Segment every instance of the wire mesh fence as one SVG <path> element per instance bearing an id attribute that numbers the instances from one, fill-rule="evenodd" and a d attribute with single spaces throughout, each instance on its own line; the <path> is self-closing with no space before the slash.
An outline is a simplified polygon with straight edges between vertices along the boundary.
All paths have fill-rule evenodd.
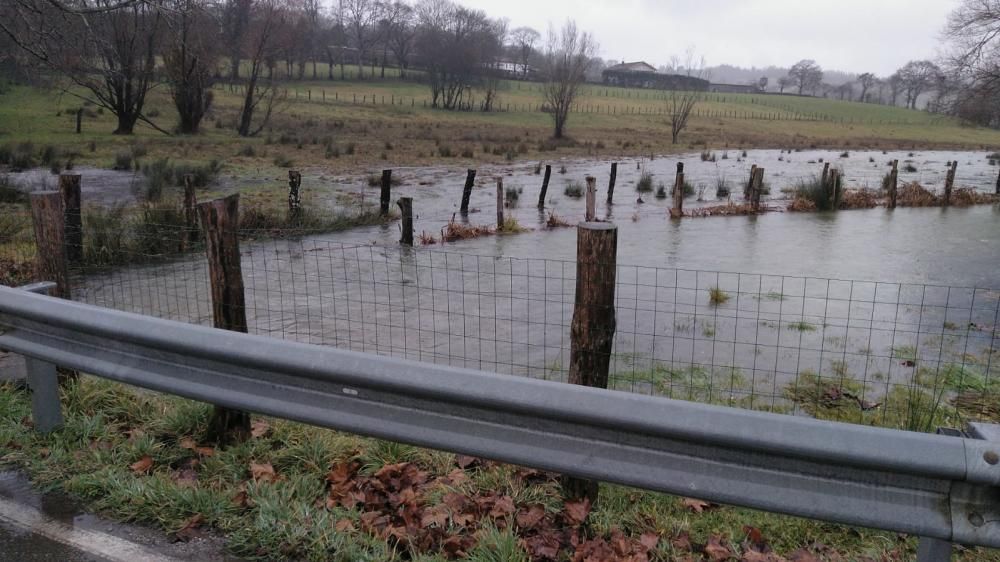
<path id="1" fill-rule="evenodd" d="M 972 419 L 996 419 L 1000 414 L 1000 352 L 997 347 L 1000 291 L 986 289 L 616 265 L 616 328 L 611 352 L 609 389 L 648 395 L 923 431 Z M 344 244 L 300 231 L 290 238 L 244 230 L 241 257 L 249 332 L 266 336 L 512 375 L 566 382 L 570 369 L 577 265 L 574 261 L 465 254 L 429 249 Z M 180 250 L 188 232 L 165 228 L 157 232 L 157 247 L 132 246 L 112 265 L 73 268 L 73 299 L 107 307 L 205 325 L 213 323 L 207 260 L 196 246 Z"/>

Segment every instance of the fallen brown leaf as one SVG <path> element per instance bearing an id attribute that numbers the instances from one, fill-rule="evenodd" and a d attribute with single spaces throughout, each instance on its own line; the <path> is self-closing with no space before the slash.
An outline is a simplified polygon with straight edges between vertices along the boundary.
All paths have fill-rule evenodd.
<path id="1" fill-rule="evenodd" d="M 149 471 L 153 465 L 153 459 L 148 455 L 144 455 L 141 459 L 130 465 L 130 469 L 137 474 L 143 474 Z"/>
<path id="2" fill-rule="evenodd" d="M 232 504 L 236 506 L 241 508 L 245 508 L 249 506 L 249 501 L 247 493 L 245 490 L 240 490 L 231 500 Z"/>
<path id="3" fill-rule="evenodd" d="M 216 451 L 214 447 L 194 447 L 194 452 L 203 457 L 210 457 L 214 455 Z"/>
<path id="4" fill-rule="evenodd" d="M 660 538 L 658 534 L 653 532 L 647 532 L 640 535 L 639 542 L 648 550 L 654 550 L 657 546 L 659 542 Z"/>
<path id="5" fill-rule="evenodd" d="M 545 515 L 544 507 L 540 504 L 537 504 L 522 508 L 518 513 L 516 519 L 517 526 L 526 530 L 534 528 L 539 522 L 541 522 Z"/>
<path id="6" fill-rule="evenodd" d="M 788 559 L 791 562 L 820 562 L 820 559 L 812 553 L 807 548 L 801 548 L 789 554 Z"/>
<path id="7" fill-rule="evenodd" d="M 339 532 L 350 532 L 355 530 L 353 522 L 346 518 L 337 521 L 335 525 L 335 529 Z"/>
<path id="8" fill-rule="evenodd" d="M 251 433 L 252 437 L 257 438 L 262 437 L 266 435 L 270 432 L 270 426 L 268 422 L 264 420 L 254 420 L 251 425 Z"/>
<path id="9" fill-rule="evenodd" d="M 566 501 L 564 505 L 567 522 L 574 526 L 582 524 L 586 519 L 590 512 L 591 506 L 589 498 L 572 501 Z"/>
<path id="10" fill-rule="evenodd" d="M 512 499 L 508 495 L 498 497 L 490 512 L 490 516 L 494 518 L 505 518 L 512 514 L 516 509 Z"/>
<path id="11" fill-rule="evenodd" d="M 671 540 L 671 545 L 675 550 L 688 551 L 692 551 L 692 545 L 689 533 L 685 531 L 681 531 L 676 537 Z"/>
<path id="12" fill-rule="evenodd" d="M 276 479 L 276 474 L 273 467 L 270 463 L 263 463 L 259 464 L 251 462 L 250 467 L 252 477 L 255 482 L 274 482 Z"/>
<path id="13" fill-rule="evenodd" d="M 701 513 L 707 510 L 717 507 L 717 504 L 693 498 L 682 498 L 682 505 L 695 513 Z"/>
<path id="14" fill-rule="evenodd" d="M 709 538 L 708 542 L 703 549 L 703 551 L 713 562 L 720 562 L 734 558 L 734 554 L 729 547 L 723 544 L 723 539 L 716 535 L 714 535 Z"/>
<path id="15" fill-rule="evenodd" d="M 178 443 L 179 446 L 184 449 L 192 450 L 196 448 L 197 444 L 194 438 L 190 437 L 183 437 Z"/>

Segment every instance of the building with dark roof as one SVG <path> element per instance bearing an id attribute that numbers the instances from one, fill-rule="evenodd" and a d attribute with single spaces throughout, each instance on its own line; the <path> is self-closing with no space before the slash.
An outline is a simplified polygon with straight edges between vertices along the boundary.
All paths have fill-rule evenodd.
<path id="1" fill-rule="evenodd" d="M 657 72 L 655 67 L 645 62 L 640 61 L 628 63 L 624 62 L 620 64 L 609 67 L 602 72 L 603 83 L 610 86 L 667 90 L 684 90 L 707 91 L 710 85 L 709 81 L 690 76 Z"/>

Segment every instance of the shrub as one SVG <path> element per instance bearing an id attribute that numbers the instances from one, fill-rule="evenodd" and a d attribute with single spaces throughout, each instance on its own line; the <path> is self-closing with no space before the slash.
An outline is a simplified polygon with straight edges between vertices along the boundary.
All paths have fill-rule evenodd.
<path id="1" fill-rule="evenodd" d="M 1000 152 L 994 152 L 988 155 L 987 154 L 987 159 L 995 161 L 1000 159 Z"/>
<path id="2" fill-rule="evenodd" d="M 716 286 L 709 289 L 709 300 L 710 304 L 714 306 L 718 306 L 727 302 L 730 298 L 728 294 Z"/>
<path id="3" fill-rule="evenodd" d="M 919 170 L 911 163 L 907 163 L 904 167 L 903 165 L 903 171 L 909 173 L 915 173 Z"/>
<path id="4" fill-rule="evenodd" d="M 724 198 L 730 196 L 731 190 L 727 180 L 723 177 L 718 177 L 716 183 L 716 198 Z"/>
<path id="5" fill-rule="evenodd" d="M 568 184 L 567 185 L 564 190 L 564 195 L 573 198 L 579 198 L 583 197 L 584 193 L 584 187 L 579 181 L 575 181 Z"/>
<path id="6" fill-rule="evenodd" d="M 802 211 L 811 210 L 818 210 L 822 211 L 833 210 L 837 207 L 837 201 L 831 201 L 830 193 L 827 192 L 827 187 L 823 185 L 822 178 L 818 176 L 814 176 L 810 179 L 806 180 L 800 180 L 795 191 L 795 199 L 804 201 L 810 204 L 800 204 L 790 210 L 798 210 Z"/>
<path id="7" fill-rule="evenodd" d="M 845 151 L 840 154 L 840 158 L 844 158 L 845 159 L 850 157 L 850 155 L 849 151 Z"/>
<path id="8" fill-rule="evenodd" d="M 643 169 L 640 175 L 640 179 L 638 181 L 636 185 L 636 191 L 642 193 L 647 193 L 653 191 L 653 175 L 649 172 L 647 170 Z"/>
<path id="9" fill-rule="evenodd" d="M 689 182 L 685 180 L 682 186 L 682 193 L 684 197 L 690 197 L 695 195 L 696 191 L 693 185 Z M 671 188 L 671 195 L 673 195 L 676 186 Z"/>
<path id="10" fill-rule="evenodd" d="M 668 195 L 667 194 L 667 190 L 665 184 L 661 182 L 659 185 L 655 194 L 656 199 L 666 199 Z"/>
<path id="11" fill-rule="evenodd" d="M 716 162 L 716 156 L 714 152 L 708 151 L 702 151 L 700 157 L 702 162 Z"/>
<path id="12" fill-rule="evenodd" d="M 112 166 L 112 169 L 120 171 L 128 171 L 132 170 L 133 164 L 133 157 L 131 152 L 120 152 L 116 153 L 114 162 Z"/>
<path id="13" fill-rule="evenodd" d="M 519 200 L 520 196 L 523 192 L 523 188 L 517 187 L 506 187 L 504 194 L 505 206 L 510 207 L 516 206 Z"/>

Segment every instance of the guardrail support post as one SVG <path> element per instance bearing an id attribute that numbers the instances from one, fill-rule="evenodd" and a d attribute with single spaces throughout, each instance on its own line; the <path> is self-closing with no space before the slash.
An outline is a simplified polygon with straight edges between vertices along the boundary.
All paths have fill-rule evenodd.
<path id="1" fill-rule="evenodd" d="M 239 194 L 197 205 L 205 235 L 206 254 L 208 259 L 213 311 L 213 322 L 215 328 L 247 333 L 247 326 L 244 288 L 241 269 L 238 232 L 239 226 Z M 224 443 L 246 438 L 250 433 L 250 418 L 248 413 L 215 405 L 207 436 L 210 441 Z"/>
<path id="2" fill-rule="evenodd" d="M 578 225 L 578 245 L 575 305 L 571 328 L 571 353 L 568 383 L 606 389 L 608 384 L 610 360 L 616 325 L 615 295 L 616 279 L 617 227 L 609 223 L 588 222 Z M 589 498 L 592 503 L 598 498 L 598 482 L 570 477 L 563 477 L 561 483 L 564 496 L 568 498 Z"/>
<path id="3" fill-rule="evenodd" d="M 31 391 L 32 409 L 32 417 L 35 429 L 42 433 L 49 433 L 55 429 L 63 423 L 59 393 L 59 376 L 56 365 L 29 357 L 25 357 L 27 372 L 27 384 Z"/>
<path id="4" fill-rule="evenodd" d="M 951 560 L 952 556 L 952 544 L 943 540 L 920 537 L 917 555 L 917 562 L 947 562 Z"/>

